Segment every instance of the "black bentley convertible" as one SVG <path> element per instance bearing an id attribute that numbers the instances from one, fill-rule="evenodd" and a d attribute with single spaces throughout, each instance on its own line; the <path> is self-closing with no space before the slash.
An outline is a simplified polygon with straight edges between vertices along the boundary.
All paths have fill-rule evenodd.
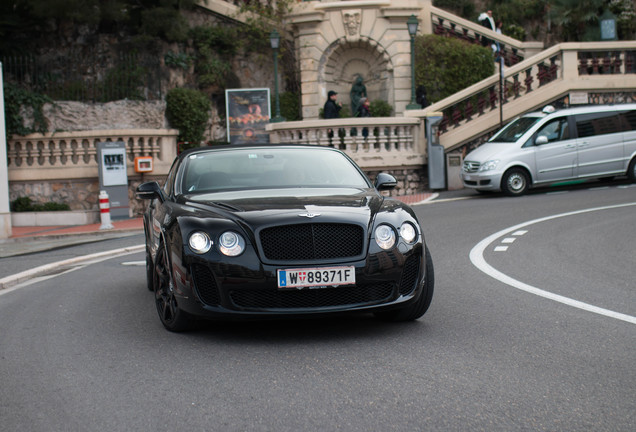
<path id="1" fill-rule="evenodd" d="M 153 291 L 160 320 L 169 331 L 186 330 L 195 318 L 292 316 L 360 311 L 373 312 L 378 318 L 394 321 L 416 320 L 426 312 L 431 302 L 434 287 L 433 264 L 414 211 L 400 201 L 382 196 L 379 191 L 395 188 L 396 179 L 385 173 L 378 174 L 374 185 L 348 156 L 334 148 L 311 146 L 230 146 L 194 149 L 180 154 L 174 162 L 163 188 L 155 182 L 142 183 L 137 189 L 137 198 L 151 200 L 145 218 L 147 287 Z"/>

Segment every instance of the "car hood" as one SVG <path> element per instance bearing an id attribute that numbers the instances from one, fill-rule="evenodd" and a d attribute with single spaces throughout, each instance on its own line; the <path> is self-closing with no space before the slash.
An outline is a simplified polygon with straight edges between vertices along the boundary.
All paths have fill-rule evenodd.
<path id="1" fill-rule="evenodd" d="M 499 143 L 493 142 L 491 143 L 485 143 L 469 153 L 464 159 L 466 161 L 473 161 L 483 163 L 492 160 L 499 159 L 503 156 L 511 151 L 519 149 L 517 143 Z"/>
<path id="2" fill-rule="evenodd" d="M 382 206 L 384 199 L 375 189 L 343 188 L 291 188 L 274 190 L 268 189 L 223 192 L 183 196 L 184 203 L 201 211 L 223 216 L 249 226 L 253 230 L 266 226 L 310 222 L 354 222 L 362 225 L 369 226 Z"/>

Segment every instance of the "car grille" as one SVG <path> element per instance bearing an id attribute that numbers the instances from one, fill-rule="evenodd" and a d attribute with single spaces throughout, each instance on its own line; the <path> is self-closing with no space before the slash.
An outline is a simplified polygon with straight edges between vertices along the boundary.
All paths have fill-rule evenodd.
<path id="1" fill-rule="evenodd" d="M 407 295 L 411 293 L 415 288 L 418 277 L 421 257 L 418 255 L 411 255 L 406 261 L 404 265 L 400 283 L 400 294 Z"/>
<path id="2" fill-rule="evenodd" d="M 246 309 L 296 309 L 326 307 L 374 304 L 389 300 L 393 293 L 393 283 L 382 283 L 366 285 L 330 288 L 295 290 L 238 290 L 230 292 L 230 297 L 233 303 L 238 307 Z"/>
<path id="3" fill-rule="evenodd" d="M 212 306 L 220 304 L 220 300 L 217 285 L 211 272 L 206 266 L 195 264 L 191 266 L 191 270 L 194 282 L 195 288 L 202 302 L 208 305 Z"/>
<path id="4" fill-rule="evenodd" d="M 480 167 L 480 163 L 479 162 L 469 161 L 464 161 L 463 166 L 463 171 L 467 173 L 473 173 L 478 172 Z"/>
<path id="5" fill-rule="evenodd" d="M 266 258 L 275 261 L 295 261 L 354 257 L 362 254 L 364 245 L 364 230 L 361 226 L 349 224 L 325 223 L 315 224 L 302 224 L 279 226 L 263 229 L 260 234 L 261 245 Z"/>

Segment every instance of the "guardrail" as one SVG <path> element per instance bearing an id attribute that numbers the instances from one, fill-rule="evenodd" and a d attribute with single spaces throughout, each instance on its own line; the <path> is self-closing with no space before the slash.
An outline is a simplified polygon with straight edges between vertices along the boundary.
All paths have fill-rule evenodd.
<path id="1" fill-rule="evenodd" d="M 124 141 L 127 145 L 128 164 L 128 176 L 135 175 L 133 164 L 134 158 L 138 156 L 152 156 L 154 161 L 152 175 L 163 175 L 167 173 L 176 155 L 178 130 L 168 129 L 141 129 L 139 130 L 118 130 L 59 132 L 42 134 L 36 133 L 21 137 L 15 137 L 9 140 L 7 152 L 9 181 L 18 181 L 93 178 L 98 177 L 97 143 L 107 141 Z"/>
<path id="2" fill-rule="evenodd" d="M 622 42 L 564 43 L 552 47 L 512 67 L 503 69 L 503 97 L 500 105 L 499 74 L 494 75 L 454 95 L 421 110 L 406 112 L 410 116 L 421 116 L 431 112 L 443 112 L 443 119 L 439 126 L 440 142 L 448 152 L 499 126 L 501 121 L 507 121 L 521 114 L 538 108 L 568 94 L 576 91 L 614 92 L 622 90 L 634 91 L 636 87 L 636 41 Z"/>
<path id="3" fill-rule="evenodd" d="M 267 129 L 270 133 L 270 141 L 276 143 L 298 143 L 314 145 L 331 146 L 343 150 L 363 168 L 394 167 L 420 165 L 424 163 L 425 149 L 422 144 L 421 122 L 420 118 L 390 117 L 360 118 L 351 118 L 274 123 L 267 124 Z"/>

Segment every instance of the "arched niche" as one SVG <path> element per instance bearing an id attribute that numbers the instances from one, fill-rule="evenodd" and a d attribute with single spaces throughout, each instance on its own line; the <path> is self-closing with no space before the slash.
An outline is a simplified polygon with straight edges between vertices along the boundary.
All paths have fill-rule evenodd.
<path id="1" fill-rule="evenodd" d="M 350 106 L 350 90 L 357 77 L 361 76 L 366 87 L 368 96 L 371 101 L 381 99 L 394 106 L 393 67 L 390 57 L 382 47 L 376 41 L 363 37 L 354 41 L 341 38 L 331 44 L 322 56 L 319 65 L 319 80 L 320 92 L 324 99 L 329 90 L 335 90 L 339 95 L 338 100 L 344 105 Z"/>

